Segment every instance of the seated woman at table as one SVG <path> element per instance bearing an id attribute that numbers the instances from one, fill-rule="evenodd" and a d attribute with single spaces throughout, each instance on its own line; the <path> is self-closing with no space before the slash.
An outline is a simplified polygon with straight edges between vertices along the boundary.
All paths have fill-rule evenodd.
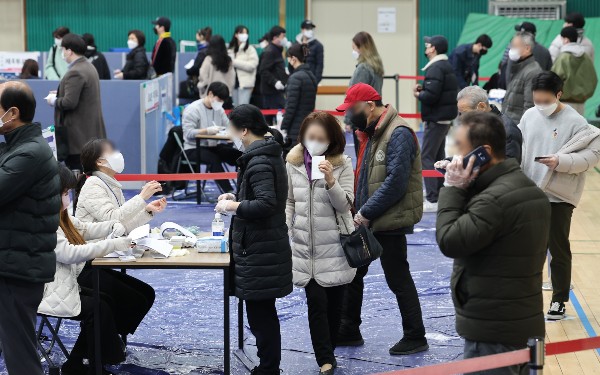
<path id="1" fill-rule="evenodd" d="M 98 222 L 110 220 L 116 220 L 122 223 L 128 232 L 137 227 L 148 223 L 154 215 L 163 211 L 167 204 L 165 197 L 147 204 L 146 200 L 150 199 L 154 193 L 161 190 L 161 185 L 154 180 L 145 185 L 139 194 L 125 202 L 121 184 L 114 177 L 117 173 L 121 173 L 124 168 L 124 162 L 122 154 L 116 150 L 111 142 L 105 139 L 97 139 L 89 142 L 82 148 L 81 157 L 81 163 L 87 178 L 79 192 L 76 207 L 76 217 L 83 222 Z M 127 274 L 111 270 L 100 270 L 100 291 L 110 296 L 119 308 L 129 312 L 123 315 L 123 326 L 119 328 L 120 332 L 134 333 L 154 302 L 155 294 L 153 288 L 147 284 Z M 79 276 L 79 284 L 89 288 L 93 288 L 91 268 L 86 267 Z"/>
<path id="2" fill-rule="evenodd" d="M 186 153 L 190 161 L 197 161 L 196 144 L 196 136 L 201 135 L 216 135 L 230 123 L 223 109 L 223 103 L 229 96 L 229 88 L 221 82 L 214 82 L 209 85 L 206 96 L 188 105 L 183 112 L 182 127 Z M 201 150 L 200 155 L 200 162 L 207 165 L 214 174 L 224 172 L 222 162 L 235 166 L 237 159 L 241 156 L 241 152 L 237 150 L 227 142 L 208 139 L 200 139 Z M 219 187 L 224 193 L 232 192 L 233 188 L 228 180 L 215 180 Z"/>
<path id="3" fill-rule="evenodd" d="M 57 231 L 56 260 L 56 269 L 54 281 L 45 285 L 43 298 L 37 313 L 81 321 L 81 331 L 74 345 L 69 358 L 62 366 L 62 374 L 87 374 L 88 367 L 83 364 L 83 359 L 88 358 L 93 364 L 94 356 L 94 346 L 93 297 L 92 290 L 78 284 L 77 278 L 84 266 L 85 262 L 101 257 L 114 251 L 125 251 L 130 247 L 131 241 L 128 237 L 119 237 L 125 233 L 125 227 L 115 220 L 93 223 L 85 223 L 68 215 L 69 191 L 77 186 L 77 181 L 73 173 L 66 167 L 60 164 L 59 171 L 61 186 L 62 205 L 60 215 L 60 225 Z M 124 347 L 119 334 L 117 321 L 129 313 L 114 303 L 108 295 L 101 295 L 100 317 L 102 330 L 102 364 L 117 364 L 125 360 Z M 98 242 L 86 243 L 90 239 Z"/>

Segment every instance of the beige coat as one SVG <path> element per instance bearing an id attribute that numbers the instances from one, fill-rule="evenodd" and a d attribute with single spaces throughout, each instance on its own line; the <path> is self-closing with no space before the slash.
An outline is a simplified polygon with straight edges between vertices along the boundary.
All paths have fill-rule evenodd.
<path id="1" fill-rule="evenodd" d="M 345 234 L 354 230 L 349 200 L 353 200 L 354 175 L 351 159 L 347 156 L 342 154 L 326 158 L 332 163 L 334 169 L 333 174 L 336 180 L 334 186 L 328 188 L 324 180 L 313 180 L 310 184 L 304 163 L 303 146 L 298 143 L 287 156 L 287 170 L 289 187 L 286 212 L 286 221 L 291 233 L 293 269 L 293 283 L 299 287 L 305 287 L 312 278 L 321 286 L 329 287 L 347 284 L 353 280 L 356 270 L 349 266 L 340 243 L 340 230 Z M 334 208 L 337 213 L 340 229 L 336 224 Z"/>
<path id="2" fill-rule="evenodd" d="M 557 153 L 559 163 L 555 170 L 549 169 L 540 186 L 542 190 L 555 196 L 572 205 L 577 206 L 582 196 L 586 177 L 586 171 L 597 165 L 600 160 L 600 130 L 589 124 L 586 129 L 580 131 L 573 136 Z"/>
<path id="3" fill-rule="evenodd" d="M 255 85 L 256 74 L 259 61 L 258 55 L 255 48 L 251 45 L 244 51 L 243 47 L 238 50 L 237 54 L 234 54 L 233 49 L 228 50 L 233 60 L 233 64 L 239 83 L 239 88 L 253 88 Z"/>
<path id="4" fill-rule="evenodd" d="M 207 55 L 202 64 L 199 73 L 199 80 L 197 85 L 201 97 L 204 97 L 207 93 L 208 86 L 214 82 L 221 82 L 228 86 L 230 96 L 232 95 L 235 85 L 235 77 L 236 79 L 235 71 L 232 63 L 226 73 L 219 71 L 212 62 L 212 57 Z"/>

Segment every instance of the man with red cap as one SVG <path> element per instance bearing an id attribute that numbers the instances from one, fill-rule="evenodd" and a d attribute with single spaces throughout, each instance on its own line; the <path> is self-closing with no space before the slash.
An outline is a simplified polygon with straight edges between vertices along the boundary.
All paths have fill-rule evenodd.
<path id="1" fill-rule="evenodd" d="M 349 111 L 361 145 L 358 157 L 356 174 L 355 225 L 363 225 L 371 228 L 382 247 L 381 263 L 389 287 L 396 296 L 402 319 L 403 338 L 388 351 L 392 355 L 405 355 L 428 350 L 418 294 L 408 265 L 406 234 L 412 234 L 414 225 L 420 221 L 423 213 L 422 174 L 420 148 L 414 132 L 391 105 L 384 106 L 381 97 L 373 87 L 359 82 L 348 89 L 344 103 L 336 109 L 341 112 Z M 358 346 L 364 343 L 360 330 L 364 280 L 369 266 L 359 267 L 354 280 L 348 284 L 342 310 L 342 322 L 337 340 L 337 346 Z"/>

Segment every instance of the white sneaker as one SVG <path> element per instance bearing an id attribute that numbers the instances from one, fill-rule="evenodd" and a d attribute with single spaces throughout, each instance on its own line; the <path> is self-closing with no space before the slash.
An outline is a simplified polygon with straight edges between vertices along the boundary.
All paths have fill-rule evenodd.
<path id="1" fill-rule="evenodd" d="M 426 213 L 436 213 L 438 209 L 438 203 L 433 203 L 426 200 L 425 199 L 423 206 L 423 211 Z"/>
<path id="2" fill-rule="evenodd" d="M 548 281 L 549 282 L 543 282 L 542 286 L 542 290 L 547 291 L 551 291 L 553 290 L 552 283 Z"/>

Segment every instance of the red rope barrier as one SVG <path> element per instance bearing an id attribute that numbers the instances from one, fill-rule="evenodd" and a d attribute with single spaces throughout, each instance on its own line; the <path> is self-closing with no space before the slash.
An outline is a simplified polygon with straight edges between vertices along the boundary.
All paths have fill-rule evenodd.
<path id="1" fill-rule="evenodd" d="M 397 79 L 402 80 L 423 80 L 425 76 L 421 75 L 413 76 L 409 75 L 396 75 Z M 490 77 L 479 77 L 479 80 L 482 81 L 489 81 L 490 79 Z"/>
<path id="2" fill-rule="evenodd" d="M 555 355 L 573 352 L 593 349 L 600 348 L 600 337 L 590 337 L 592 338 L 587 338 L 546 344 L 546 355 Z"/>
<path id="3" fill-rule="evenodd" d="M 418 113 L 399 113 L 399 116 L 406 118 L 420 119 L 422 114 Z M 315 110 L 315 112 L 325 112 L 330 114 L 334 116 L 344 116 L 344 112 L 341 112 L 329 110 Z M 276 115 L 279 111 L 280 110 L 274 109 L 262 109 L 261 112 L 264 115 Z M 225 110 L 225 113 L 228 114 L 232 111 L 230 110 Z M 280 111 L 285 114 L 285 112 L 284 108 Z"/>

